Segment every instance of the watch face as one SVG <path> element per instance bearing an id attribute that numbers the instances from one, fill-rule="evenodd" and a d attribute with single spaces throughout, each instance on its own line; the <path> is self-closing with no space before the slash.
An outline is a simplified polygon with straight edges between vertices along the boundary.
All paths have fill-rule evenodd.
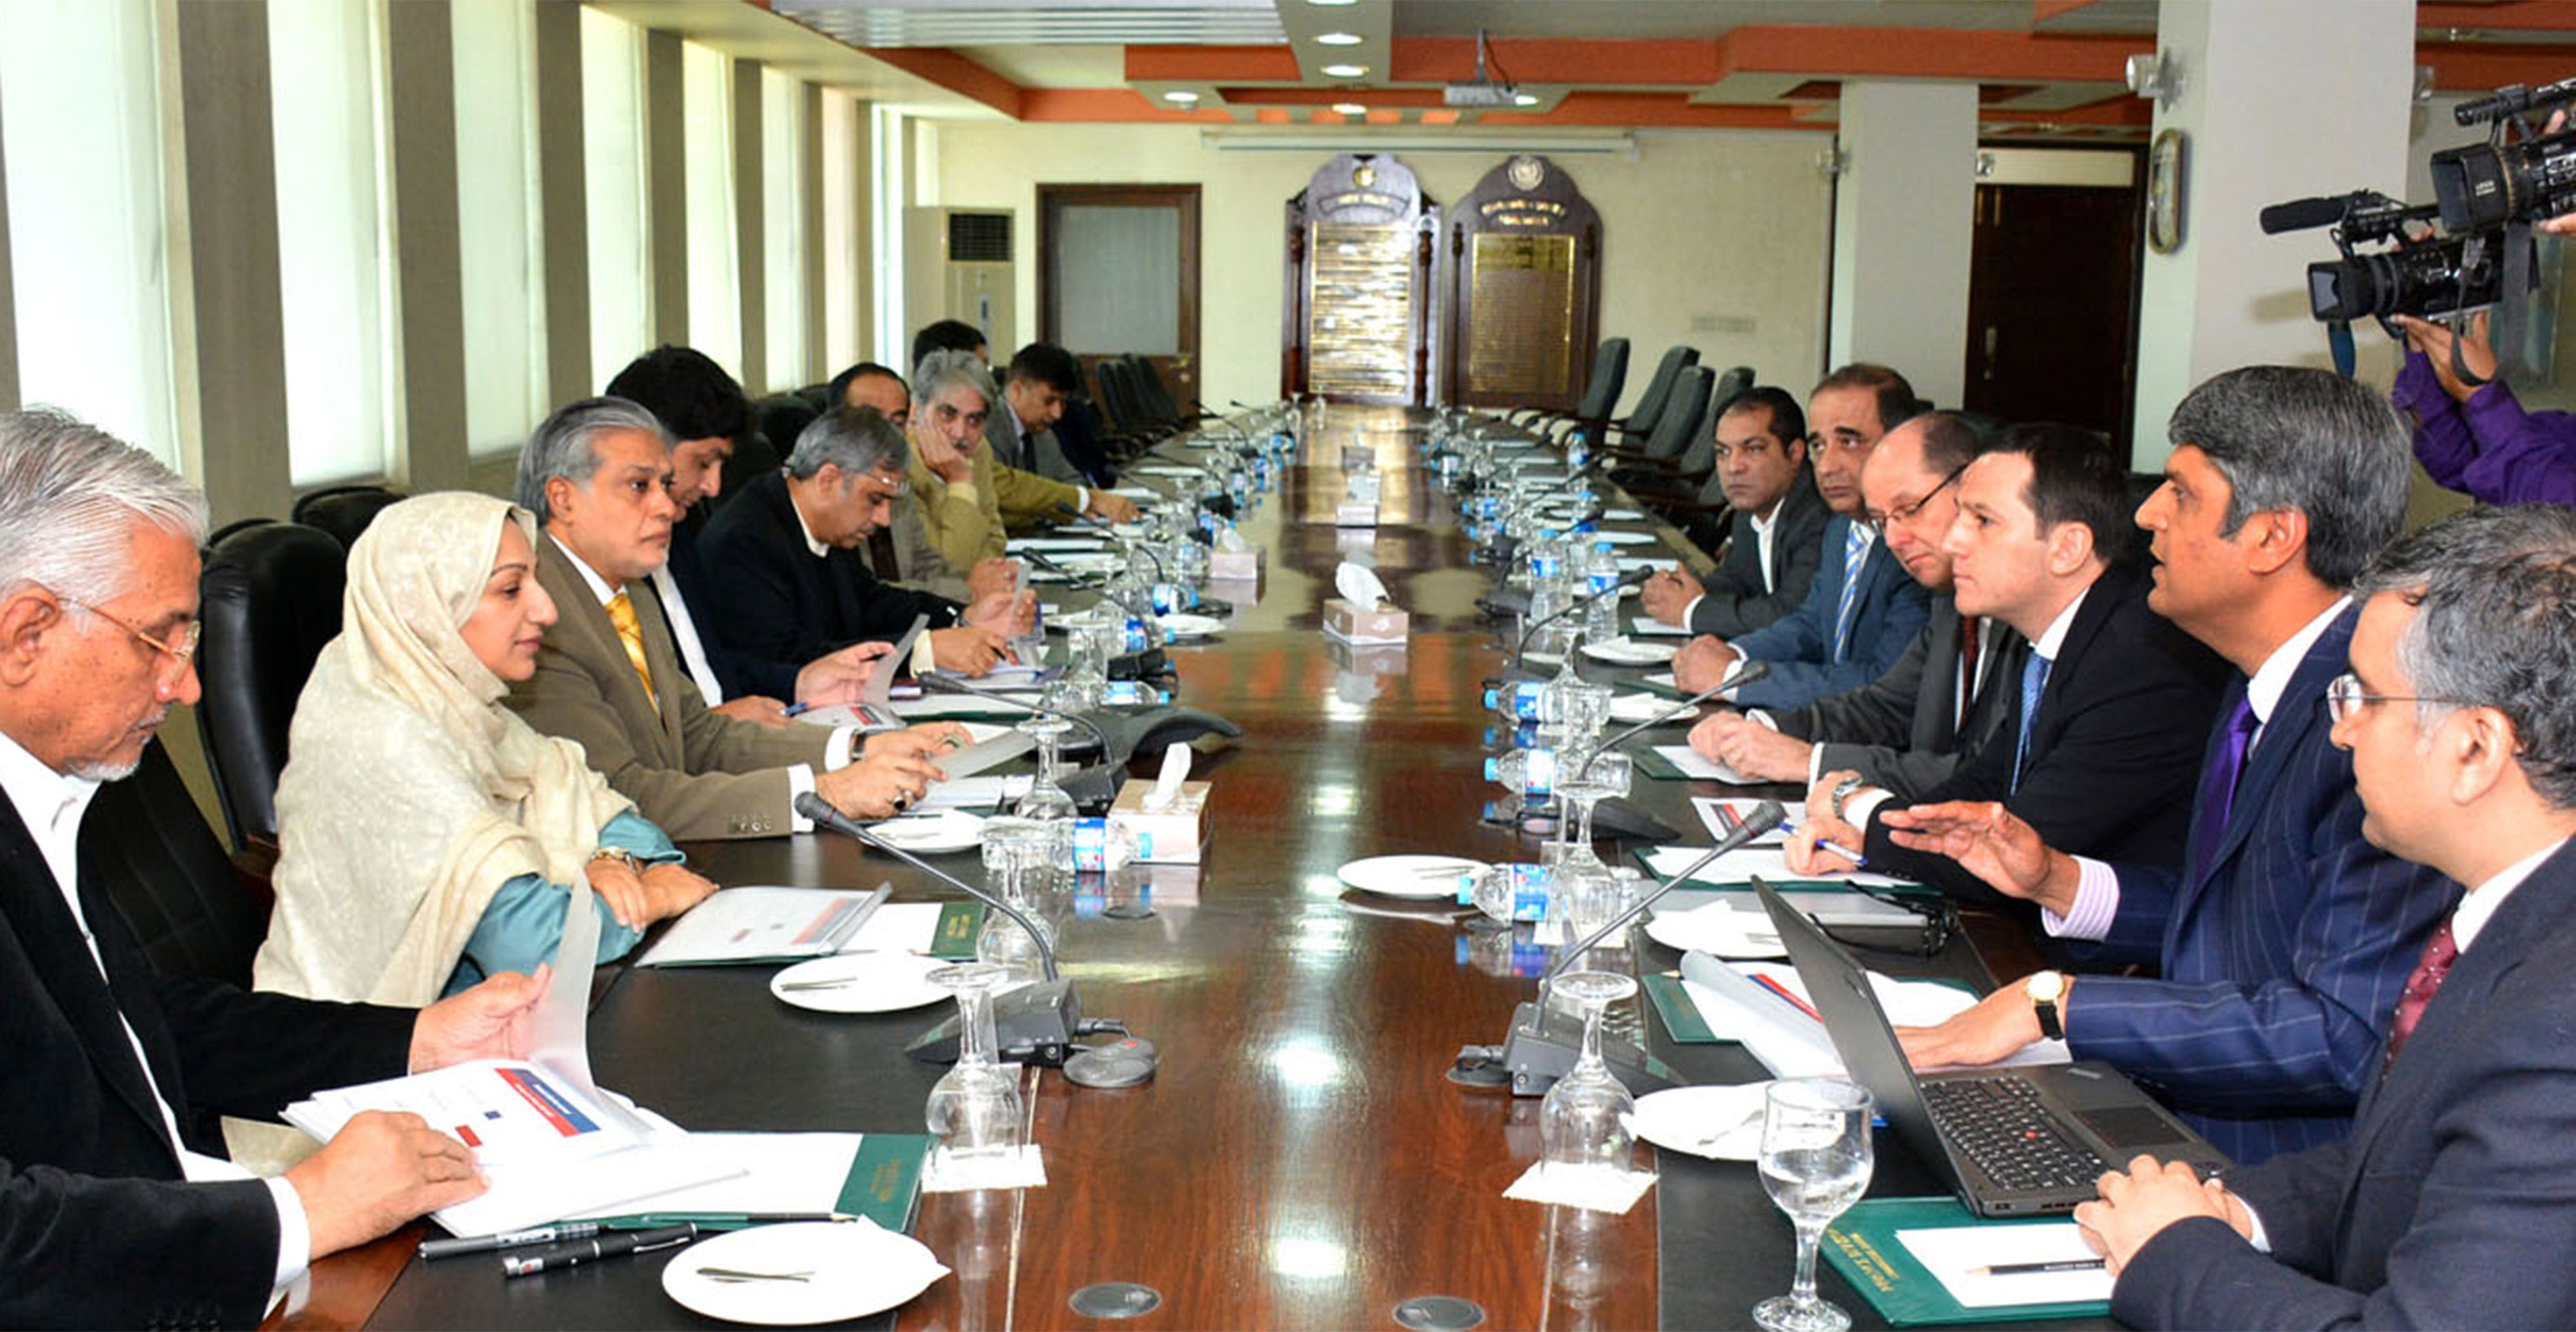
<path id="1" fill-rule="evenodd" d="M 2064 977 L 2056 972 L 2043 972 L 2032 975 L 2026 983 L 2026 991 L 2033 1002 L 2055 1002 L 2064 991 Z"/>

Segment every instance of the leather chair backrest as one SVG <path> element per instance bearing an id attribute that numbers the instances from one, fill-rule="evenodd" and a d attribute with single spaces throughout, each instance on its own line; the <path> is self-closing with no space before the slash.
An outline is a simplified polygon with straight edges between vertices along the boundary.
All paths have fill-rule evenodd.
<path id="1" fill-rule="evenodd" d="M 1101 364 L 1105 385 L 1112 396 L 1113 411 L 1124 431 L 1159 435 L 1169 424 L 1169 418 L 1157 414 L 1146 399 L 1137 366 L 1127 357 L 1104 360 Z"/>
<path id="2" fill-rule="evenodd" d="M 1715 419 L 1738 397 L 1754 386 L 1755 372 L 1751 367 L 1738 365 L 1718 375 L 1712 386 L 1708 409 L 1708 418 L 1713 427 Z"/>
<path id="3" fill-rule="evenodd" d="M 1694 365 L 1681 370 L 1669 395 L 1657 427 L 1647 438 L 1643 451 L 1646 457 L 1659 459 L 1679 459 L 1688 448 L 1703 419 L 1713 376 L 1708 369 Z"/>
<path id="4" fill-rule="evenodd" d="M 257 899 L 238 875 L 159 741 L 145 747 L 141 764 L 132 777 L 102 785 L 84 819 L 78 853 L 156 971 L 173 976 L 221 981 L 249 988 L 254 957 L 267 932 L 267 904 Z"/>
<path id="5" fill-rule="evenodd" d="M 1681 370 L 1697 364 L 1699 357 L 1698 349 L 1676 344 L 1667 350 L 1641 396 L 1637 405 L 1622 422 L 1624 430 L 1631 434 L 1650 434 L 1659 423 L 1674 382 Z"/>
<path id="6" fill-rule="evenodd" d="M 297 500 L 291 515 L 294 522 L 320 530 L 332 536 L 344 551 L 351 547 L 379 512 L 406 497 L 381 486 L 347 486 L 316 491 Z"/>
<path id="7" fill-rule="evenodd" d="M 723 467 L 721 492 L 711 501 L 702 501 L 710 512 L 762 475 L 778 470 L 787 451 L 792 450 L 794 438 L 788 435 L 782 445 L 777 435 L 768 433 L 764 426 L 736 439 L 734 451 Z"/>
<path id="8" fill-rule="evenodd" d="M 780 455 L 791 452 L 798 437 L 805 428 L 822 413 L 800 393 L 788 392 L 764 397 L 754 404 L 754 412 L 760 432 Z"/>
<path id="9" fill-rule="evenodd" d="M 1578 421 L 1601 421 L 1608 417 L 1623 390 L 1630 352 L 1630 341 L 1623 337 L 1613 337 L 1600 343 L 1582 396 L 1573 414 Z"/>
<path id="10" fill-rule="evenodd" d="M 273 839 L 278 831 L 273 800 L 277 780 L 288 758 L 288 729 L 298 698 L 321 648 L 340 631 L 347 556 L 337 541 L 313 527 L 270 522 L 231 533 L 209 553 L 201 578 L 202 638 L 196 664 L 204 694 L 196 711 L 231 838 L 237 847 L 254 837 Z"/>
<path id="11" fill-rule="evenodd" d="M 1140 355 L 1130 353 L 1122 358 L 1131 368 L 1142 407 L 1157 421 L 1173 425 L 1180 424 L 1181 415 L 1177 405 L 1150 361 Z"/>

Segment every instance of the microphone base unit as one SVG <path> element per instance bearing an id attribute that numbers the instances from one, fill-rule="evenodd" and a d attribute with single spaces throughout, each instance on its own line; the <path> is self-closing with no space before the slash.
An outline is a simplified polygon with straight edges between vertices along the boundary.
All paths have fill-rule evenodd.
<path id="1" fill-rule="evenodd" d="M 1499 1057 L 1514 1096 L 1542 1096 L 1574 1066 L 1580 1056 L 1583 1022 L 1572 1015 L 1554 1012 L 1535 1002 L 1525 1002 L 1515 1007 L 1509 1035 Z M 1636 1045 L 1604 1035 L 1603 1056 L 1613 1075 L 1635 1097 L 1683 1084 L 1679 1074 Z"/>
<path id="2" fill-rule="evenodd" d="M 1002 1062 L 1030 1063 L 1059 1068 L 1066 1059 L 1080 1049 L 1073 1040 L 1082 1023 L 1071 980 L 1038 981 L 997 995 L 992 1002 L 996 1058 Z M 954 1064 L 958 1055 L 958 1019 L 954 1014 L 909 1043 L 905 1052 L 918 1061 L 936 1064 Z"/>

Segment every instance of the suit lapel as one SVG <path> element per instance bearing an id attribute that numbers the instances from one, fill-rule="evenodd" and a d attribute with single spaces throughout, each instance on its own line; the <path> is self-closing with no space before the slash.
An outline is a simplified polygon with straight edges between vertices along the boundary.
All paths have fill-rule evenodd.
<path id="1" fill-rule="evenodd" d="M 631 737 L 638 733 L 633 720 L 650 719 L 647 729 L 663 736 L 663 751 L 656 756 L 657 766 L 681 768 L 682 747 L 674 708 L 657 711 L 626 658 L 624 647 L 606 610 L 573 563 L 575 557 L 547 534 L 539 563 L 540 580 L 557 604 L 559 619 L 547 633 L 562 641 L 562 650 L 602 683 L 603 701 L 621 716 L 621 725 Z M 629 594 L 636 607 L 648 658 L 660 681 L 665 670 L 679 670 L 668 630 L 649 588 L 640 586 Z M 672 659 L 667 666 L 658 662 L 654 653 L 657 646 Z"/>
<path id="2" fill-rule="evenodd" d="M 100 1078 L 149 1128 L 152 1137 L 168 1140 L 161 1112 L 125 1032 L 126 1024 L 117 1001 L 82 935 L 44 857 L 10 802 L 0 799 L 0 908 L 67 1026 L 76 1033 Z M 101 912 L 114 910 L 99 895 L 83 892 L 84 907 L 97 928 L 114 928 Z"/>
<path id="3" fill-rule="evenodd" d="M 2266 796 L 2286 779 L 2292 764 L 2312 747 L 2320 730 L 2329 725 L 2322 702 L 2327 684 L 2345 669 L 2351 630 L 2359 611 L 2353 606 L 2337 617 L 2308 649 L 2279 698 L 2241 772 L 2229 816 L 2210 861 L 2185 884 L 2168 926 L 2168 938 L 2178 937 L 2179 926 L 2205 886 L 2244 849 L 2262 815 Z M 2220 730 L 2249 680 L 2224 697 L 2211 733 L 2211 747 L 2217 744 Z M 2189 845 L 2196 844 L 2202 811 L 2194 808 Z M 2204 772 L 2210 750 L 2204 750 Z"/>

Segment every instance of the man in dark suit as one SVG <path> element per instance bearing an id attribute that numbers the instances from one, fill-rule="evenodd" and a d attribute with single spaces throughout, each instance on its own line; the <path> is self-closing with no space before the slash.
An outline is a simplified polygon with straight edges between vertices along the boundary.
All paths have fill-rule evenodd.
<path id="1" fill-rule="evenodd" d="M 2179 873 L 2151 865 L 2110 864 L 2053 851 L 2009 813 L 1978 806 L 1889 811 L 1899 841 L 1941 841 L 2008 895 L 2040 902 L 2043 921 L 2082 965 L 2155 967 L 2157 975 L 2050 978 L 2058 1019 L 2077 1057 L 2104 1060 L 2153 1085 L 2198 1130 L 2242 1164 L 2339 1138 L 2349 1129 L 2351 1108 L 2376 1074 L 2378 1047 L 2400 990 L 2451 889 L 2433 872 L 2376 850 L 2365 841 L 2350 757 L 2329 742 L 2327 686 L 2343 669 L 2357 614 L 2346 592 L 2369 558 L 2395 537 L 2405 517 L 2408 438 L 2397 418 L 2370 392 L 2321 370 L 2261 367 L 2223 374 L 2190 393 L 2172 416 L 2166 481 L 2138 511 L 2158 564 L 2148 604 L 2237 666 L 2203 756 L 2187 857 Z M 1905 1035 L 1909 1049 L 1926 1064 L 1986 1064 L 2040 1034 L 2027 986 L 2015 984 L 1948 1024 Z"/>
<path id="2" fill-rule="evenodd" d="M 2222 686 L 2225 663 L 2147 608 L 2148 574 L 2130 555 L 2136 530 L 2127 509 L 2126 473 L 2100 437 L 2066 426 L 2023 426 L 1971 463 L 1957 482 L 1959 514 L 1947 539 L 1958 609 L 2003 620 L 2032 644 L 2014 694 L 2014 720 L 1921 799 L 1998 801 L 2056 843 L 2095 855 L 2172 867 L 2181 863 L 2201 738 Z M 1995 892 L 1954 859 L 1894 843 L 1882 814 L 1903 805 L 1849 771 L 1828 771 L 1809 792 L 1809 816 L 1791 845 L 1793 865 L 1819 840 L 1861 849 L 1874 869 L 1991 901 Z M 1807 856 L 1802 870 L 1843 867 L 1840 856 Z"/>
<path id="3" fill-rule="evenodd" d="M 1640 605 L 1651 618 L 1727 639 L 1773 623 L 1805 599 L 1822 558 L 1821 539 L 1830 516 L 1808 470 L 1804 415 L 1789 394 L 1773 386 L 1756 386 L 1737 398 L 1718 419 L 1713 440 L 1714 462 L 1732 514 L 1722 558 L 1703 580 L 1692 580 L 1679 565 L 1658 572 L 1641 588 Z"/>
<path id="4" fill-rule="evenodd" d="M 1957 513 L 1955 481 L 1984 446 L 1973 428 L 1955 413 L 1925 413 L 1890 431 L 1863 469 L 1863 495 L 1888 551 L 1913 579 L 1932 593 L 1928 623 L 1896 665 L 1871 684 L 1794 709 L 1717 713 L 1692 728 L 1690 745 L 1747 777 L 1812 785 L 1826 771 L 1848 770 L 1909 800 L 1951 777 L 1966 754 L 1979 748 L 2014 716 L 2010 702 L 2028 644 L 2009 625 L 1991 617 L 1964 616 L 1955 609 L 1950 559 L 1942 544 Z"/>
<path id="5" fill-rule="evenodd" d="M 1097 484 L 1066 456 L 1055 429 L 1080 386 L 1079 364 L 1069 352 L 1053 344 L 1033 343 L 1020 349 L 1010 361 L 1001 388 L 1001 402 L 985 418 L 986 437 L 999 463 L 1083 489 L 1086 504 L 1089 488 Z M 1113 522 L 1133 521 L 1138 511 L 1125 497 L 1102 494 L 1102 514 Z"/>
<path id="6" fill-rule="evenodd" d="M 1002 656 L 1004 640 L 1026 624 L 1034 606 L 1030 594 L 996 593 L 970 606 L 879 582 L 867 566 L 866 540 L 888 522 L 909 461 L 904 433 L 871 409 L 843 409 L 821 415 L 803 431 L 781 471 L 757 479 L 712 521 L 704 552 L 716 584 L 715 614 L 725 639 L 758 656 L 793 660 L 861 641 L 896 639 L 922 616 L 940 633 L 924 634 L 915 662 L 983 675 Z"/>
<path id="7" fill-rule="evenodd" d="M 423 1213 L 463 1201 L 483 1190 L 469 1150 L 410 1115 L 362 1114 L 317 1153 L 280 1178 L 259 1181 L 224 1160 L 218 1113 L 268 1119 L 313 1092 L 476 1058 L 524 1056 L 540 980 L 505 975 L 419 1012 L 246 993 L 225 984 L 155 975 L 135 945 L 96 870 L 79 856 L 82 824 L 100 783 L 128 776 L 171 706 L 194 704 L 198 550 L 205 534 L 203 499 L 155 460 L 67 416 L 39 411 L 0 415 L 0 511 L 11 515 L 0 553 L 0 897 L 0 1173 L 0 1325 L 19 1327 L 255 1326 L 275 1287 L 298 1279 L 312 1259 L 370 1240 Z M 208 895 L 239 891 L 226 883 L 200 885 Z"/>
<path id="8" fill-rule="evenodd" d="M 1731 640 L 1703 635 L 1685 646 L 1674 662 L 1675 685 L 1690 694 L 1718 685 L 1743 659 L 1768 662 L 1768 675 L 1728 695 L 1738 704 L 1786 708 L 1869 683 L 1893 665 L 1927 620 L 1926 593 L 1885 555 L 1875 529 L 1862 518 L 1861 467 L 1887 431 L 1920 410 L 1907 381 L 1886 366 L 1857 364 L 1839 368 L 1821 381 L 1810 399 L 1808 454 L 1818 492 L 1834 516 L 1819 542 L 1820 567 L 1803 602 L 1772 624 Z"/>
<path id="9" fill-rule="evenodd" d="M 2370 843 L 2472 886 L 2417 959 L 2348 1138 L 2204 1183 L 2143 1156 L 2101 1180 L 2101 1200 L 2078 1207 L 2075 1218 L 2117 1274 L 2112 1313 L 2131 1328 L 2400 1327 L 2566 1328 L 2576 1320 L 2576 1048 L 2576 776 L 2576 638 L 2566 620 L 2576 601 L 2576 514 L 2558 506 L 2472 509 L 2393 546 L 2355 589 L 2364 603 L 2351 637 L 2350 670 L 2329 692 L 2334 743 L 2349 750 Z"/>

